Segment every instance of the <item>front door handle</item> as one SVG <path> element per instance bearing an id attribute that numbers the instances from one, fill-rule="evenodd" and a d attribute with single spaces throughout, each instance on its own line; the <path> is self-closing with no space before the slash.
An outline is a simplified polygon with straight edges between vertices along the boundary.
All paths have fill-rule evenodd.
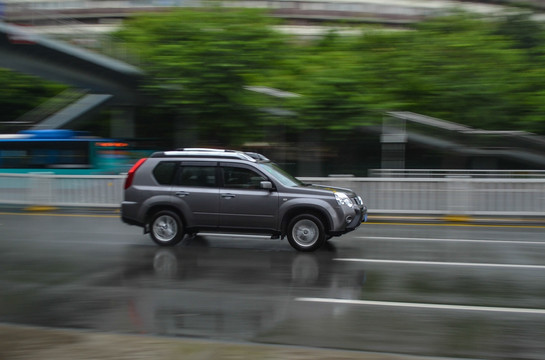
<path id="1" fill-rule="evenodd" d="M 180 192 L 176 192 L 175 195 L 179 197 L 185 197 L 189 195 L 189 193 L 184 191 L 178 191 Z"/>
<path id="2" fill-rule="evenodd" d="M 224 193 L 226 194 L 222 194 L 221 197 L 226 199 L 230 199 L 235 197 L 237 195 L 229 193 Z"/>

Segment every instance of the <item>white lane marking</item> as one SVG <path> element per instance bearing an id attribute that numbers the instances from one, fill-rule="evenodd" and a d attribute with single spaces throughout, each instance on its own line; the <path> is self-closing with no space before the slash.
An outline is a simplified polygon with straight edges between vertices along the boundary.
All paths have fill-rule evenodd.
<path id="1" fill-rule="evenodd" d="M 386 237 L 364 236 L 359 236 L 358 239 L 377 240 L 388 240 L 411 241 L 423 241 L 446 242 L 459 242 L 482 243 L 494 243 L 513 244 L 536 245 L 545 245 L 545 241 L 522 241 L 500 240 L 488 240 L 484 239 L 480 240 L 476 239 L 456 239 L 434 238 L 423 238 L 401 237 Z"/>
<path id="2" fill-rule="evenodd" d="M 398 260 L 373 259 L 353 258 L 334 258 L 335 261 L 357 262 L 372 263 L 398 264 L 411 265 L 428 265 L 451 266 L 481 267 L 500 268 L 508 268 L 531 269 L 545 269 L 545 265 L 534 265 L 512 264 L 479 263 L 448 262 L 422 261 Z"/>
<path id="3" fill-rule="evenodd" d="M 527 308 L 518 308 L 498 307 L 480 306 L 458 305 L 435 304 L 431 303 L 418 303 L 396 302 L 380 301 L 358 300 L 327 298 L 309 298 L 302 297 L 294 299 L 297 301 L 338 304 L 359 305 L 396 307 L 419 308 L 431 309 L 452 310 L 474 311 L 487 312 L 517 313 L 528 314 L 534 314 L 545 315 L 545 309 Z"/>

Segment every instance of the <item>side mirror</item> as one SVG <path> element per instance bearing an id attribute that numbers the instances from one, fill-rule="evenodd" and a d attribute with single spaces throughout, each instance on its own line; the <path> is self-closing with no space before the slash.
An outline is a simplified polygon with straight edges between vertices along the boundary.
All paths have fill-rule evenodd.
<path id="1" fill-rule="evenodd" d="M 268 181 L 261 181 L 260 184 L 261 189 L 271 190 L 273 189 L 273 185 L 272 182 Z"/>

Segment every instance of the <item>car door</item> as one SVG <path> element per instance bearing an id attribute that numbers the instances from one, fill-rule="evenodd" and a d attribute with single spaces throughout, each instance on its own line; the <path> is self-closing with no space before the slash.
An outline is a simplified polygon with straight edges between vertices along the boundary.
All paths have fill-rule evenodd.
<path id="1" fill-rule="evenodd" d="M 220 189 L 220 207 L 219 224 L 221 228 L 226 229 L 263 230 L 275 230 L 277 227 L 278 209 L 278 194 L 275 190 L 261 189 L 261 181 L 268 181 L 268 178 L 251 167 L 240 164 L 221 163 L 220 166 L 222 178 L 222 185 Z"/>
<path id="2" fill-rule="evenodd" d="M 217 163 L 203 162 L 181 162 L 180 166 L 176 173 L 171 191 L 177 207 L 182 209 L 186 222 L 186 226 L 190 227 L 207 228 L 216 228 L 218 224 L 219 200 L 219 187 L 217 179 Z"/>

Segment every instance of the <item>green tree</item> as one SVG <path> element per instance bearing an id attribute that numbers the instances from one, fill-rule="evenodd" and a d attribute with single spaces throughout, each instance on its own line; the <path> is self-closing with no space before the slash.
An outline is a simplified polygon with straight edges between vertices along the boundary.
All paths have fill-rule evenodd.
<path id="1" fill-rule="evenodd" d="M 520 76 L 533 68 L 524 52 L 516 48 L 510 38 L 496 34 L 495 24 L 463 14 L 455 14 L 451 16 L 433 19 L 419 24 L 415 31 L 394 34 L 380 33 L 360 38 L 356 48 L 362 59 L 361 64 L 375 75 L 366 78 L 374 80 L 369 85 L 374 91 L 379 92 L 393 104 L 399 104 L 397 109 L 412 111 L 470 125 L 478 128 L 493 129 L 517 129 L 521 118 L 529 109 L 525 107 L 529 104 L 522 99 L 530 90 L 525 80 Z"/>
<path id="2" fill-rule="evenodd" d="M 292 102 L 292 108 L 298 115 L 298 122 L 297 127 L 302 130 L 309 129 L 329 131 L 345 130 L 370 123 L 376 116 L 378 98 L 377 93 L 372 91 L 366 86 L 373 75 L 367 73 L 359 65 L 357 56 L 347 48 L 352 39 L 333 34 L 329 34 L 326 38 L 311 43 L 298 53 L 298 57 L 292 66 L 284 69 L 294 73 L 296 92 L 303 95 Z"/>
<path id="3" fill-rule="evenodd" d="M 539 23 L 531 19 L 531 13 L 521 13 L 519 14 L 510 15 L 499 21 L 497 25 L 497 34 L 511 38 L 514 42 L 514 47 L 521 49 L 525 49 L 532 53 L 535 51 L 539 51 L 545 44 L 545 39 L 542 25 Z"/>
<path id="4" fill-rule="evenodd" d="M 67 87 L 45 81 L 41 79 L 0 68 L 0 82 L 2 85 L 0 88 L 0 122 L 8 122 L 16 120 L 25 113 L 33 109 L 46 100 L 54 96 Z"/>
<path id="5" fill-rule="evenodd" d="M 514 26 L 520 19 L 485 20 L 461 12 L 424 21 L 410 31 L 386 31 L 363 29 L 360 36 L 341 36 L 333 32 L 317 41 L 283 37 L 271 28 L 276 23 L 260 11 L 214 9 L 186 10 L 165 14 L 139 16 L 131 20 L 119 35 L 140 55 L 150 76 L 145 88 L 156 100 L 159 114 L 167 113 L 184 124 L 185 129 L 195 126 L 202 139 L 212 139 L 224 145 L 237 145 L 248 139 L 263 137 L 263 129 L 279 127 L 292 134 L 311 130 L 329 134 L 350 129 L 380 121 L 382 112 L 390 110 L 412 111 L 486 129 L 545 131 L 545 86 L 542 82 L 543 75 L 542 28 L 525 18 L 520 32 Z M 277 99 L 245 90 L 248 85 L 268 86 L 301 94 L 297 98 Z M 270 107 L 283 108 L 291 116 L 286 117 L 260 111 Z"/>
<path id="6" fill-rule="evenodd" d="M 150 75 L 144 89 L 157 99 L 166 112 L 172 114 L 187 127 L 197 126 L 201 138 L 213 139 L 222 143 L 238 141 L 254 136 L 260 113 L 252 100 L 256 100 L 245 88 L 273 67 L 286 50 L 285 38 L 272 30 L 271 26 L 275 21 L 254 10 L 235 10 L 212 8 L 206 9 L 185 10 L 162 14 L 139 16 L 131 20 L 117 36 L 125 40 L 129 46 L 139 53 L 144 62 L 144 69 Z"/>

